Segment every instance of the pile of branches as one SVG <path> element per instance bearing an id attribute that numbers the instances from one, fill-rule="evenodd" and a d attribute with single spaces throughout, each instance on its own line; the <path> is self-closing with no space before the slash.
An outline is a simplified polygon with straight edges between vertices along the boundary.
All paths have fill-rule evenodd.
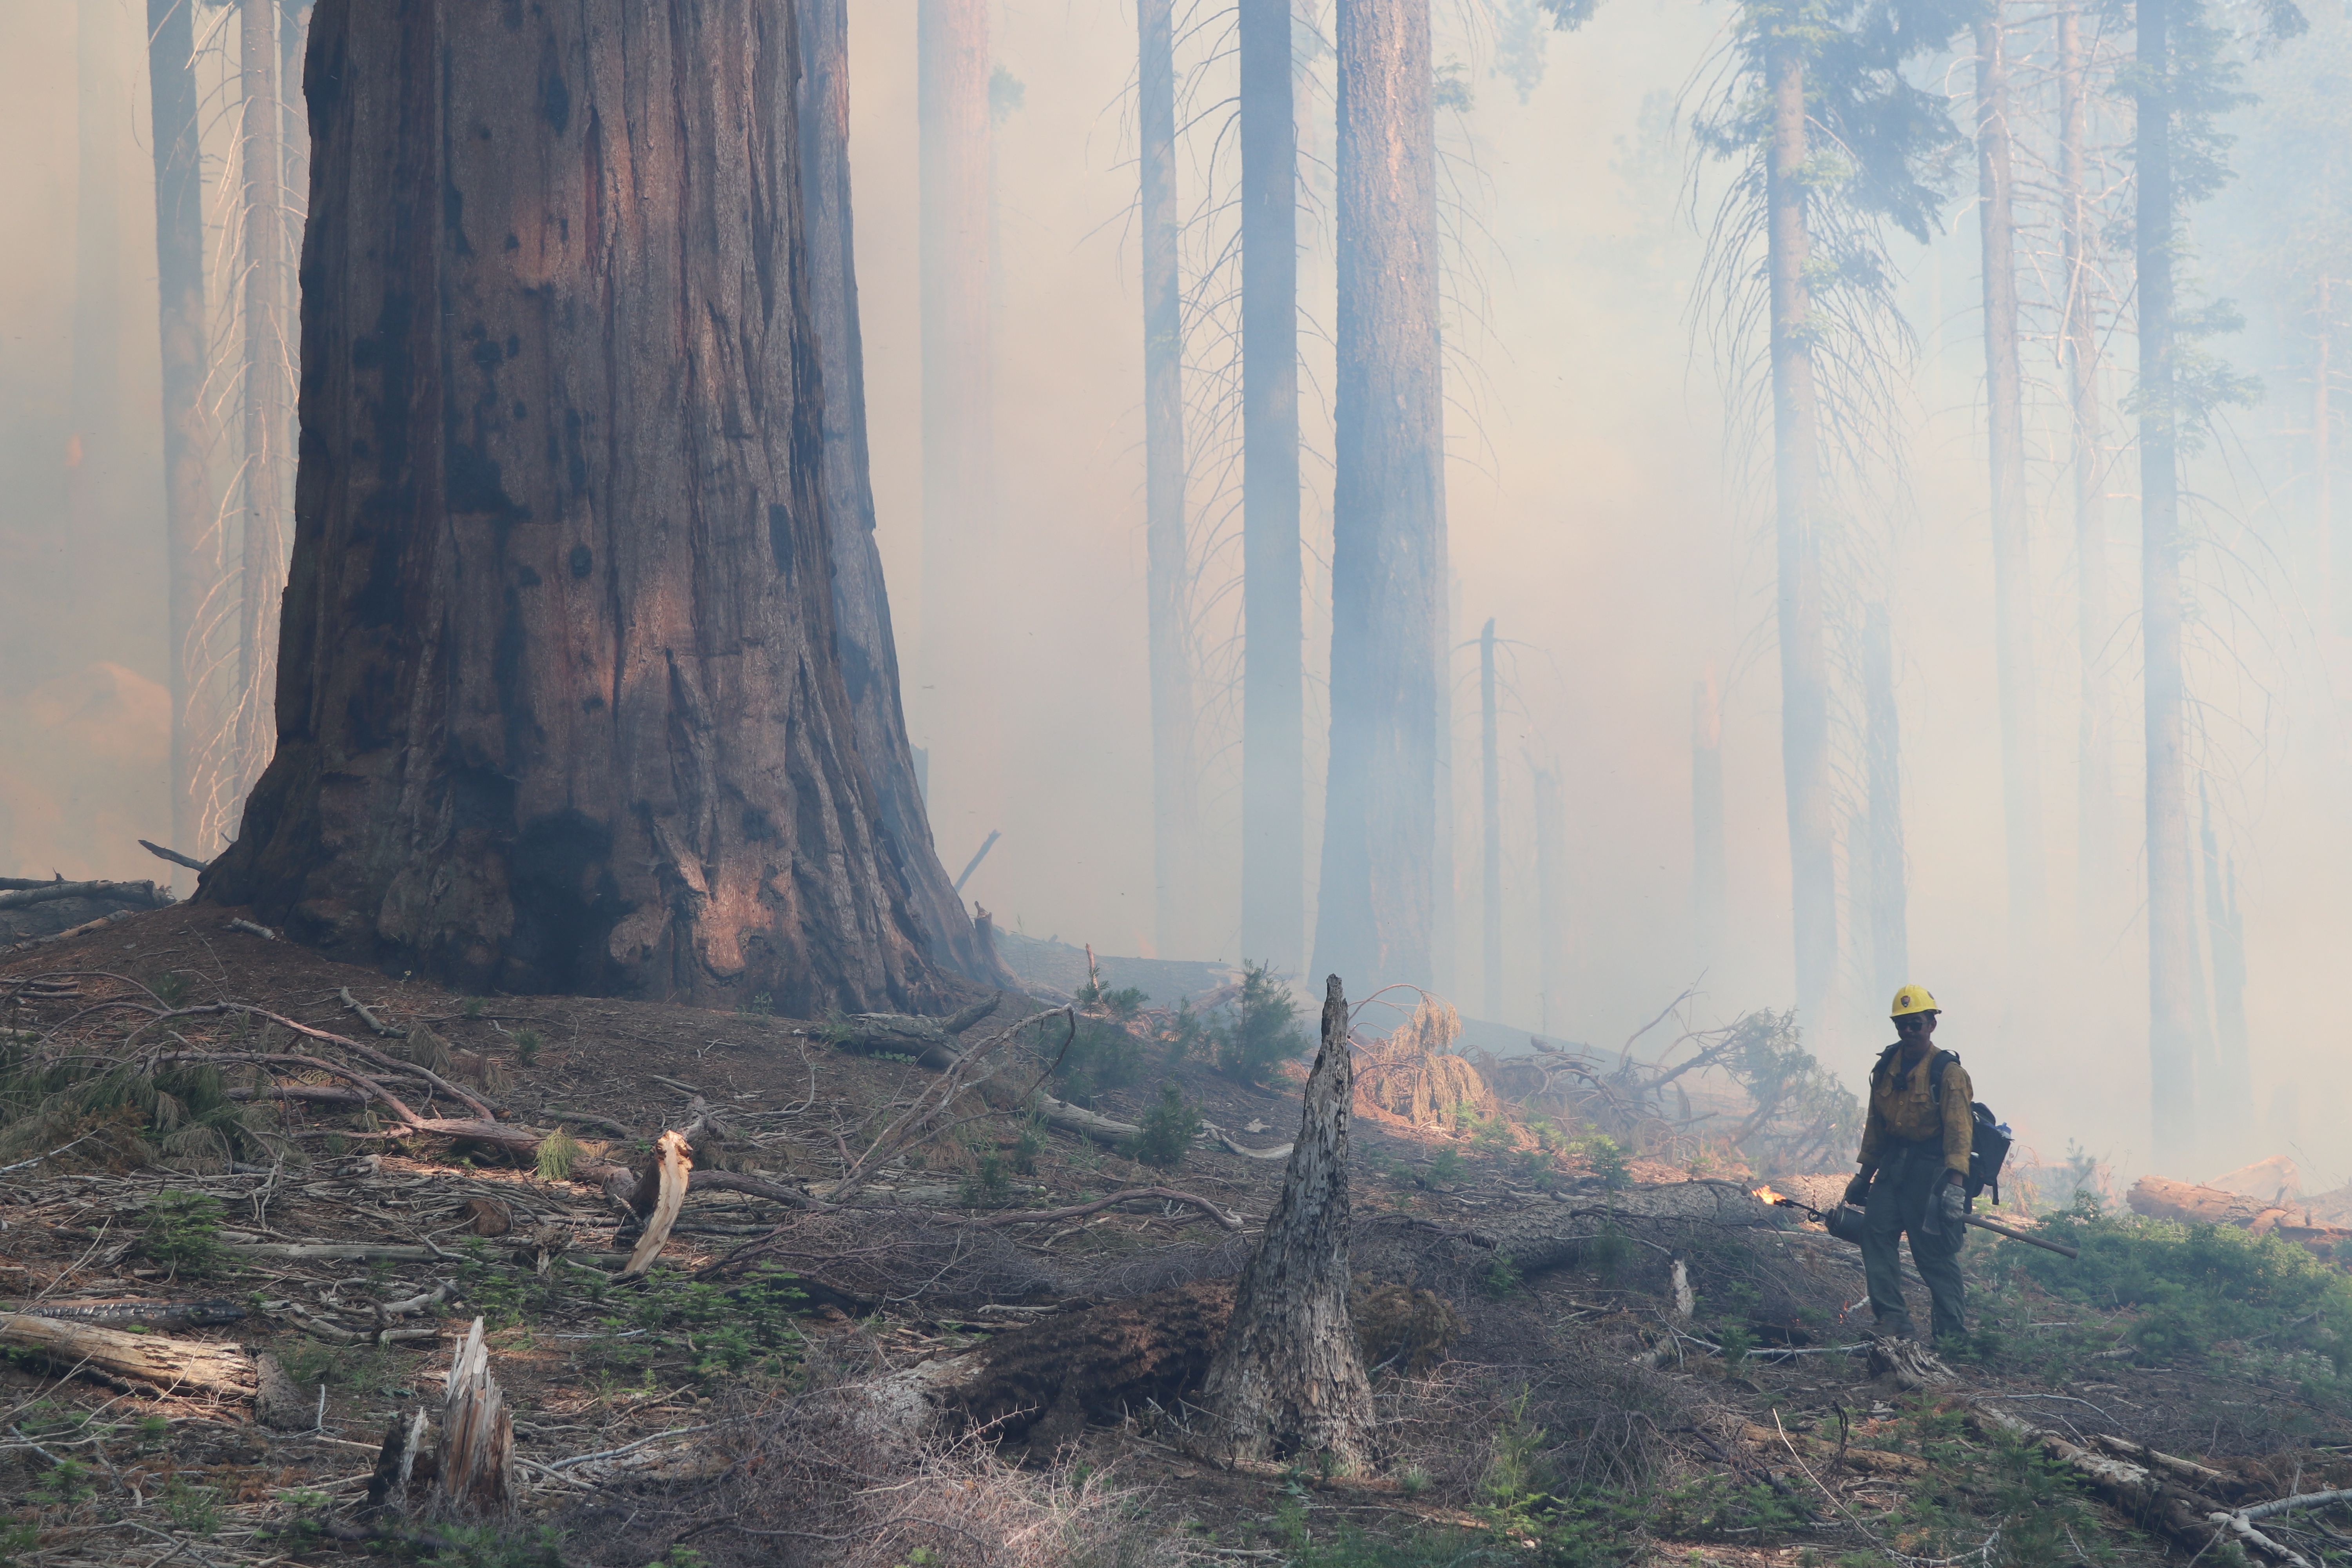
<path id="1" fill-rule="evenodd" d="M 685 1561 L 685 1547 L 712 1568 L 789 1562 L 822 1568 L 887 1568 L 909 1563 L 952 1562 L 1010 1568 L 1171 1568 L 1182 1558 L 1171 1539 L 1137 1526 L 1135 1496 L 1103 1475 L 1058 1465 L 1027 1472 L 1003 1461 L 982 1434 L 945 1438 L 906 1420 L 877 1348 L 847 1336 L 814 1348 L 800 1391 L 763 1399 L 742 1398 L 698 1440 L 703 1460 L 687 1479 L 610 1488 L 559 1522 L 567 1532 L 608 1542 L 610 1561 Z"/>
<path id="2" fill-rule="evenodd" d="M 1690 994 L 1687 991 L 1609 1057 L 1587 1047 L 1531 1039 L 1532 1057 L 1503 1059 L 1481 1056 L 1477 1063 L 1500 1091 L 1519 1104 L 1594 1128 L 1631 1151 L 1664 1157 L 1691 1153 L 1711 1142 L 1738 1149 L 1752 1166 L 1768 1173 L 1814 1169 L 1846 1162 L 1859 1140 L 1864 1109 L 1858 1100 L 1805 1048 L 1794 1013 L 1758 1010 L 1716 1029 L 1685 1028 L 1651 1060 L 1636 1057 L 1637 1042 L 1681 1012 Z M 1711 1075 L 1729 1080 L 1742 1102 L 1734 1111 L 1695 1107 L 1689 1086 Z"/>

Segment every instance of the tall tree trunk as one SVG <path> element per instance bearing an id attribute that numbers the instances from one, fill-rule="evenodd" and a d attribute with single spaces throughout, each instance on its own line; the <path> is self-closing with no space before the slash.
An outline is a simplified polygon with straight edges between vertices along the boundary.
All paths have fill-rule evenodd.
<path id="1" fill-rule="evenodd" d="M 2200 778 L 2200 833 L 2213 990 L 2213 1077 L 2206 1103 L 2212 1121 L 2206 1132 L 2217 1155 L 2231 1159 L 2249 1150 L 2255 1134 L 2248 1032 L 2244 1006 L 2245 978 L 2242 928 L 2236 905 L 2233 856 L 2225 870 L 2212 823 L 2210 801 Z"/>
<path id="2" fill-rule="evenodd" d="M 2096 217 L 2087 194 L 2086 129 L 2088 94 L 2079 6 L 2069 2 L 2056 15 L 2060 100 L 2060 213 L 2065 276 L 2063 331 L 2070 414 L 2070 466 L 2074 490 L 2077 577 L 2078 699 L 2077 911 L 2082 951 L 2105 943 L 2107 916 L 2114 906 L 2113 835 L 2109 824 L 2115 809 L 2108 689 L 2104 668 L 2111 626 L 2107 594 L 2107 547 L 2097 324 Z"/>
<path id="3" fill-rule="evenodd" d="M 1693 910 L 1696 964 L 1703 973 L 1723 958 L 1727 919 L 1727 889 L 1720 697 L 1712 665 L 1705 680 L 1694 683 L 1692 732 Z"/>
<path id="4" fill-rule="evenodd" d="M 2014 953 L 2030 962 L 2040 956 L 2044 881 L 2032 632 L 2032 589 L 2024 492 L 2024 452 L 2008 79 L 2001 0 L 1995 0 L 1976 24 L 1979 210 L 1989 442 L 1990 513 L 1995 582 L 1995 655 L 2001 732 L 2011 939 Z"/>
<path id="5" fill-rule="evenodd" d="M 1244 954 L 1287 970 L 1297 965 L 1306 936 L 1303 572 L 1300 540 L 1297 234 L 1297 156 L 1290 0 L 1237 0 L 1243 297 L 1244 602 L 1243 871 L 1241 939 Z"/>
<path id="6" fill-rule="evenodd" d="M 129 114 L 121 97 L 110 22 L 115 8 L 100 0 L 79 0 L 76 9 L 76 185 L 69 433 L 65 452 L 68 545 L 63 557 L 68 574 L 61 596 L 87 616 L 116 596 L 104 582 L 93 595 L 82 581 L 93 566 L 103 579 L 113 576 L 105 563 L 125 542 L 119 529 L 131 500 L 122 491 L 133 470 L 120 436 L 120 308 L 123 296 L 115 144 Z"/>
<path id="7" fill-rule="evenodd" d="M 997 523 L 994 467 L 991 266 L 992 205 L 989 18 L 986 0 L 918 0 L 923 489 L 921 692 L 913 717 L 929 753 L 929 798 L 961 818 L 972 838 L 998 824 L 998 702 L 992 596 Z M 957 832 L 950 834 L 955 854 L 963 852 Z"/>
<path id="8" fill-rule="evenodd" d="M 892 617 L 877 542 L 865 410 L 862 340 L 855 261 L 851 174 L 847 150 L 849 121 L 848 21 L 845 0 L 802 0 L 796 7 L 802 72 L 795 124 L 807 242 L 809 309 L 823 383 L 822 491 L 834 563 L 835 639 L 860 757 L 873 784 L 886 852 L 908 885 L 910 908 L 929 954 L 937 962 L 984 984 L 1010 983 L 992 950 L 982 947 L 936 852 L 908 740 Z"/>
<path id="9" fill-rule="evenodd" d="M 1801 1018 L 1817 1034 L 1831 1026 L 1837 948 L 1833 820 L 1830 771 L 1828 670 L 1818 526 L 1820 469 L 1817 397 L 1811 351 L 1810 288 L 1804 273 L 1811 252 L 1805 205 L 1806 122 L 1803 61 L 1794 47 L 1783 46 L 1772 66 L 1773 118 L 1767 181 L 1771 372 L 1774 412 L 1778 638 L 1781 670 L 1783 763 L 1790 846 L 1796 992 Z"/>
<path id="10" fill-rule="evenodd" d="M 2197 1151 L 2195 1053 L 2198 1029 L 2190 994 L 2192 967 L 2196 965 L 2186 804 L 2181 561 L 2187 545 L 2180 528 L 2177 460 L 2176 353 L 2172 255 L 2176 219 L 2170 151 L 2169 0 L 2137 0 L 2135 160 L 2137 174 L 2135 236 L 2140 371 L 2139 449 L 2142 503 L 2142 608 L 2151 1090 L 2154 1147 L 2189 1156 Z"/>
<path id="11" fill-rule="evenodd" d="M 1193 940 L 1194 874 L 1199 858 L 1192 734 L 1193 717 L 1188 632 L 1184 432 L 1181 380 L 1182 331 L 1178 258 L 1180 230 L 1174 165 L 1174 81 L 1171 0 L 1138 0 L 1141 259 L 1145 319 L 1144 347 L 1147 485 L 1147 607 L 1154 785 L 1154 867 L 1158 944 L 1165 956 L 1186 952 Z"/>
<path id="12" fill-rule="evenodd" d="M 210 771 L 205 762 L 215 750 L 205 686 L 205 659 L 199 615 L 220 569 L 216 552 L 207 547 L 213 510 L 207 458 L 209 432 L 202 394 L 209 354 L 205 297 L 203 194 L 196 91 L 191 64 L 194 43 L 189 0 L 148 0 L 147 21 L 158 271 L 166 570 L 166 613 L 172 701 L 172 830 L 174 847 L 208 858 L 219 847 L 209 831 Z"/>
<path id="13" fill-rule="evenodd" d="M 1341 0 L 1338 12 L 1336 411 L 1330 738 L 1316 951 L 1318 968 L 1425 984 L 1430 976 L 1436 696 L 1446 558 L 1434 176 L 1433 70 L 1427 0 Z"/>
<path id="14" fill-rule="evenodd" d="M 1279 1194 L 1259 1242 L 1236 1287 L 1234 1311 L 1205 1379 L 1202 1402 L 1218 1427 L 1218 1447 L 1236 1457 L 1261 1459 L 1328 1456 L 1345 1468 L 1359 1468 L 1368 1457 L 1373 1420 L 1370 1386 L 1349 1315 L 1350 1207 L 1348 1142 L 1353 1079 L 1348 1010 L 1340 976 L 1328 977 L 1320 1047 L 1307 1082 L 1300 1126 Z"/>
<path id="15" fill-rule="evenodd" d="M 1454 756 L 1451 680 L 1452 629 L 1459 612 L 1457 580 L 1451 574 L 1441 600 L 1435 687 L 1436 711 L 1433 721 L 1435 748 L 1434 828 L 1432 872 L 1432 984 L 1442 995 L 1454 996 L 1458 952 L 1457 877 L 1455 836 Z"/>
<path id="16" fill-rule="evenodd" d="M 1566 931 L 1569 902 L 1564 852 L 1565 815 L 1559 775 L 1539 768 L 1534 773 L 1533 802 L 1536 819 L 1537 870 L 1538 884 L 1538 945 L 1539 1029 L 1548 1037 L 1565 1024 L 1568 1016 L 1565 992 L 1568 976 Z"/>
<path id="17" fill-rule="evenodd" d="M 350 957 L 409 966 L 476 990 L 624 990 L 712 1005 L 767 994 L 779 1012 L 915 1011 L 945 1000 L 878 822 L 835 652 L 830 544 L 819 491 L 822 435 L 792 101 L 797 62 L 788 18 L 759 0 L 570 0 L 514 16 L 451 0 L 322 0 L 310 42 L 314 194 L 304 256 L 303 469 L 280 666 L 278 744 L 233 847 L 205 874 L 201 892 Z"/>
<path id="18" fill-rule="evenodd" d="M 1906 867 L 1902 810 L 1900 730 L 1895 695 L 1889 619 L 1884 605 L 1871 605 L 1866 610 L 1864 658 L 1866 821 L 1866 849 L 1860 872 L 1866 879 L 1874 974 L 1878 992 L 1891 998 L 1908 980 Z"/>
<path id="19" fill-rule="evenodd" d="M 1482 942 L 1483 1011 L 1486 1019 L 1498 1022 L 1502 1016 L 1502 956 L 1501 840 L 1496 659 L 1496 622 L 1489 616 L 1483 628 L 1480 642 L 1481 664 Z"/>
<path id="20" fill-rule="evenodd" d="M 284 588 L 286 445 L 289 408 L 286 384 L 294 349 L 285 315 L 287 284 L 278 39 L 276 0 L 239 0 L 241 110 L 239 137 L 243 208 L 240 219 L 244 349 L 239 663 L 236 786 L 247 789 L 269 758 L 280 594 Z"/>

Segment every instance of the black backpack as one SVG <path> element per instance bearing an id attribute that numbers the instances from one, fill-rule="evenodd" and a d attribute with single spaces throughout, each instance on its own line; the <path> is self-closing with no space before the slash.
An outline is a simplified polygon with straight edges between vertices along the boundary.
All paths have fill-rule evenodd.
<path id="1" fill-rule="evenodd" d="M 1996 1206 L 2000 1204 L 1999 1176 L 2013 1140 L 1985 1102 L 1976 1101 L 1972 1103 L 1972 1139 L 1969 1172 L 1963 1186 L 1970 1200 L 1990 1188 Z M 1928 1068 L 1931 1102 L 1940 1110 L 1943 1077 L 1949 1064 L 1959 1059 L 1956 1053 L 1938 1048 L 1931 1058 Z M 1889 1071 L 1895 1055 L 1901 1048 L 1900 1043 L 1886 1047 L 1874 1068 L 1871 1080 L 1874 1090 L 1877 1080 Z"/>

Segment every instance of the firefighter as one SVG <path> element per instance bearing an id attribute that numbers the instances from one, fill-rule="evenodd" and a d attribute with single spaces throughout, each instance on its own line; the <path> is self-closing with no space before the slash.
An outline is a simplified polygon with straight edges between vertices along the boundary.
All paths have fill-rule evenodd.
<path id="1" fill-rule="evenodd" d="M 1958 1257 L 1969 1206 L 1966 1188 L 1973 1134 L 1971 1080 L 1957 1056 L 1931 1044 L 1940 1010 L 1930 994 L 1914 984 L 1896 992 L 1891 1012 L 1899 1039 L 1882 1053 L 1872 1075 L 1869 1108 L 1859 1154 L 1859 1172 L 1847 1185 L 1846 1201 L 1864 1206 L 1864 1253 L 1869 1293 L 1881 1337 L 1916 1335 L 1900 1284 L 1898 1240 L 1907 1232 L 1914 1263 L 1931 1293 L 1933 1337 L 1938 1342 L 1965 1333 L 1964 1286 Z"/>

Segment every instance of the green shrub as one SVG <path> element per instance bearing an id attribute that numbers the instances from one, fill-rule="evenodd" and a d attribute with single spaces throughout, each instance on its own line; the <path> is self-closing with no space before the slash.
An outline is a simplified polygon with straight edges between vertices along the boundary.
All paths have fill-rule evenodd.
<path id="1" fill-rule="evenodd" d="M 224 1207 L 219 1201 L 205 1194 L 167 1188 L 150 1202 L 142 1216 L 141 1255 L 177 1274 L 201 1275 L 214 1270 L 222 1260 L 218 1232 Z"/>
<path id="2" fill-rule="evenodd" d="M 1307 1047 L 1307 1035 L 1297 1023 L 1298 1004 L 1268 964 L 1244 962 L 1243 984 L 1230 1016 L 1211 1029 L 1219 1068 L 1228 1076 L 1244 1080 L 1260 1079 L 1278 1063 L 1302 1056 Z"/>
<path id="3" fill-rule="evenodd" d="M 1139 1132 L 1123 1143 L 1120 1152 L 1155 1169 L 1171 1171 L 1180 1166 L 1204 1121 L 1200 1107 L 1183 1101 L 1174 1083 L 1162 1084 L 1160 1100 L 1146 1110 L 1139 1121 Z"/>
<path id="4" fill-rule="evenodd" d="M 2081 1249 L 2076 1260 L 2006 1240 L 1994 1250 L 1998 1264 L 2009 1272 L 2024 1274 L 2053 1296 L 2102 1309 L 2134 1308 L 2131 1339 L 2145 1354 L 2200 1357 L 2232 1342 L 2258 1340 L 2272 1352 L 2305 1352 L 2323 1359 L 2339 1378 L 2352 1369 L 2352 1279 L 2294 1243 L 2232 1226 L 2193 1225 L 2101 1215 L 2087 1205 L 2045 1223 L 2044 1236 Z"/>
<path id="5" fill-rule="evenodd" d="M 1011 1193 L 1011 1182 L 1003 1157 L 992 1152 L 980 1156 L 978 1171 L 963 1184 L 958 1202 L 966 1207 L 997 1207 L 1004 1204 Z"/>
<path id="6" fill-rule="evenodd" d="M 1055 1076 L 1066 1100 L 1090 1100 L 1097 1092 L 1126 1086 L 1140 1076 L 1144 1067 L 1144 1042 L 1138 1038 L 1134 1024 L 1149 996 L 1136 987 L 1108 991 L 1091 982 L 1076 994 L 1079 1007 L 1074 1031 L 1059 1049 Z"/>
<path id="7" fill-rule="evenodd" d="M 1625 1190 L 1633 1182 L 1625 1151 L 1612 1138 L 1603 1134 L 1596 1134 L 1583 1142 L 1580 1147 L 1596 1177 L 1605 1191 L 1615 1192 Z"/>
<path id="8" fill-rule="evenodd" d="M 538 1180 L 551 1183 L 568 1179 L 575 1163 L 583 1152 L 583 1145 L 560 1126 L 539 1142 L 534 1154 L 535 1173 Z"/>

